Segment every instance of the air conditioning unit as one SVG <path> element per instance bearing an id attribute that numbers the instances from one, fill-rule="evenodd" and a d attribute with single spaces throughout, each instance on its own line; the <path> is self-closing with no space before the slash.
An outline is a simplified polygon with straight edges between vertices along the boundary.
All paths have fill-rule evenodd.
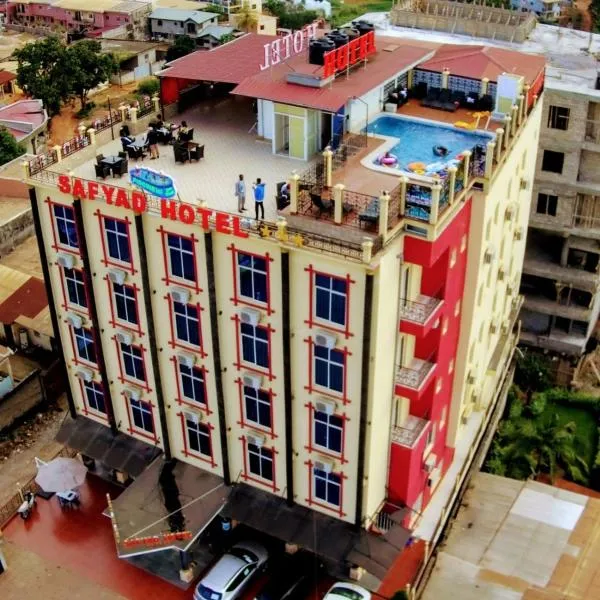
<path id="1" fill-rule="evenodd" d="M 242 308 L 239 312 L 240 321 L 245 324 L 255 327 L 259 324 L 261 316 L 260 311 L 255 309 L 249 308 Z"/>
<path id="2" fill-rule="evenodd" d="M 179 364 L 189 368 L 192 368 L 194 365 L 196 360 L 196 356 L 192 354 L 182 352 L 177 354 L 177 360 Z"/>
<path id="3" fill-rule="evenodd" d="M 527 179 L 521 178 L 520 183 L 520 189 L 523 190 L 527 190 L 529 186 L 529 183 Z"/>
<path id="4" fill-rule="evenodd" d="M 524 230 L 525 232 L 524 227 L 519 227 L 515 230 L 514 234 L 514 238 L 516 241 L 520 241 L 525 238 Z"/>
<path id="5" fill-rule="evenodd" d="M 247 443 L 256 446 L 260 448 L 264 445 L 265 438 L 262 436 L 260 436 L 252 434 L 248 434 L 247 433 L 246 438 Z"/>
<path id="6" fill-rule="evenodd" d="M 476 380 L 475 376 L 471 373 L 473 372 L 469 372 L 467 375 L 467 384 L 472 385 L 474 385 Z"/>
<path id="7" fill-rule="evenodd" d="M 323 413 L 327 415 L 334 415 L 336 408 L 336 403 L 328 399 L 320 399 L 315 402 L 314 408 L 316 412 Z"/>
<path id="8" fill-rule="evenodd" d="M 128 399 L 132 400 L 139 401 L 141 396 L 141 391 L 139 388 L 133 387 L 126 387 L 123 391 L 124 396 Z"/>
<path id="9" fill-rule="evenodd" d="M 492 322 L 490 323 L 490 327 L 489 329 L 491 334 L 495 334 L 498 330 L 498 326 L 497 322 Z"/>
<path id="10" fill-rule="evenodd" d="M 91 382 L 93 378 L 93 373 L 90 369 L 82 368 L 78 368 L 75 372 L 75 376 L 79 378 L 81 380 L 87 382 Z"/>
<path id="11" fill-rule="evenodd" d="M 202 415 L 203 414 L 189 411 L 187 411 L 183 413 L 186 420 L 186 421 L 190 421 L 195 424 L 201 423 L 202 419 Z"/>
<path id="12" fill-rule="evenodd" d="M 314 341 L 316 345 L 325 347 L 329 349 L 333 349 L 336 344 L 336 336 L 331 333 L 323 331 L 319 331 L 315 333 Z"/>
<path id="13" fill-rule="evenodd" d="M 126 278 L 126 272 L 120 269 L 109 269 L 108 273 L 108 277 L 110 281 L 114 283 L 119 285 L 123 285 Z"/>
<path id="14" fill-rule="evenodd" d="M 504 269 L 502 268 L 501 267 L 498 271 L 498 279 L 499 281 L 503 281 L 505 278 L 506 273 Z"/>
<path id="15" fill-rule="evenodd" d="M 83 318 L 79 315 L 71 313 L 68 313 L 65 318 L 66 322 L 73 327 L 73 328 L 78 329 L 82 328 L 83 322 Z"/>
<path id="16" fill-rule="evenodd" d="M 170 294 L 173 301 L 178 303 L 185 304 L 189 303 L 190 294 L 189 290 L 182 288 L 170 288 Z"/>
<path id="17" fill-rule="evenodd" d="M 490 248 L 485 251 L 484 256 L 484 264 L 490 264 L 494 261 L 495 255 L 494 250 Z"/>
<path id="18" fill-rule="evenodd" d="M 512 284 L 508 284 L 506 290 L 506 292 L 508 296 L 512 296 L 514 293 L 515 289 Z"/>
<path id="19" fill-rule="evenodd" d="M 133 340 L 133 337 L 131 333 L 123 331 L 117 331 L 115 335 L 116 340 L 120 343 L 123 344 L 127 345 L 131 345 Z"/>
<path id="20" fill-rule="evenodd" d="M 249 387 L 256 390 L 260 389 L 262 382 L 262 377 L 258 375 L 252 374 L 244 374 L 242 377 L 242 382 L 245 387 Z"/>
<path id="21" fill-rule="evenodd" d="M 510 222 L 513 220 L 514 216 L 514 208 L 512 207 L 508 207 L 505 212 L 505 221 Z"/>
<path id="22" fill-rule="evenodd" d="M 431 473 L 435 468 L 437 460 L 437 458 L 435 454 L 431 452 L 424 462 L 423 468 L 427 473 Z"/>
<path id="23" fill-rule="evenodd" d="M 75 260 L 73 255 L 65 253 L 57 253 L 57 261 L 58 265 L 64 268 L 71 269 L 73 268 Z"/>
<path id="24" fill-rule="evenodd" d="M 322 471 L 326 473 L 331 473 L 333 470 L 333 463 L 330 461 L 329 461 L 321 459 L 315 461 L 313 465 L 314 469 Z"/>

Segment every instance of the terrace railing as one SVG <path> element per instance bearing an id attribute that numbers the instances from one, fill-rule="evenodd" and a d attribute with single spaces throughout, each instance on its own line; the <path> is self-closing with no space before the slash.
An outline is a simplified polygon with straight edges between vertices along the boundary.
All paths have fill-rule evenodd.
<path id="1" fill-rule="evenodd" d="M 432 188 L 423 184 L 409 183 L 407 184 L 405 206 L 405 216 L 420 221 L 429 222 L 431 217 L 432 195 Z"/>
<path id="2" fill-rule="evenodd" d="M 378 207 L 379 199 L 374 196 L 352 191 L 345 188 L 342 192 L 342 224 L 353 227 L 362 228 L 364 221 L 364 215 L 371 213 L 378 214 Z"/>
<path id="3" fill-rule="evenodd" d="M 399 366 L 396 375 L 396 384 L 413 389 L 419 389 L 419 388 L 427 378 L 435 366 L 435 355 L 433 352 L 426 360 L 414 359 L 412 364 L 416 366 L 410 367 Z"/>
<path id="4" fill-rule="evenodd" d="M 63 143 L 61 149 L 62 157 L 67 157 L 84 148 L 90 145 L 91 141 L 88 135 L 86 133 L 85 135 L 77 136 Z"/>
<path id="5" fill-rule="evenodd" d="M 91 127 L 98 133 L 107 129 L 118 123 L 122 122 L 122 113 L 119 111 L 112 111 L 101 118 L 97 118 L 92 122 Z"/>
<path id="6" fill-rule="evenodd" d="M 442 301 L 436 294 L 435 297 L 421 296 L 419 300 L 413 300 L 413 301 L 402 298 L 400 300 L 400 318 L 423 325 L 427 322 L 427 321 L 440 305 Z"/>
<path id="7" fill-rule="evenodd" d="M 51 149 L 45 153 L 37 155 L 28 161 L 28 171 L 30 176 L 44 171 L 48 167 L 58 162 L 58 153 L 55 149 Z"/>

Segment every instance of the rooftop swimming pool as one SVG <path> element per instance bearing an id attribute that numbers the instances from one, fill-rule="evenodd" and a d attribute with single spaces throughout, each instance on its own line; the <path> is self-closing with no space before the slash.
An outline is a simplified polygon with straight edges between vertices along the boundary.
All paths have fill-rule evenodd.
<path id="1" fill-rule="evenodd" d="M 381 115 L 368 125 L 367 131 L 374 134 L 397 139 L 397 143 L 385 149 L 391 156 L 387 164 L 381 152 L 371 160 L 374 165 L 390 167 L 404 171 L 418 173 L 424 175 L 430 175 L 437 173 L 453 163 L 459 154 L 467 150 L 471 150 L 477 145 L 486 145 L 495 135 L 491 133 L 484 133 L 460 129 L 453 126 L 410 119 L 395 115 Z M 445 153 L 440 154 L 440 148 L 445 149 Z"/>

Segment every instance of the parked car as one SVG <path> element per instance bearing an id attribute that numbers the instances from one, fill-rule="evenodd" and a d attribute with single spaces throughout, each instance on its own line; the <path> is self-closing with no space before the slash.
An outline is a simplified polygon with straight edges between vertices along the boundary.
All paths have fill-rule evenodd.
<path id="1" fill-rule="evenodd" d="M 233 600 L 238 597 L 255 575 L 265 567 L 268 559 L 268 552 L 263 546 L 255 542 L 242 542 L 236 544 L 221 557 L 201 580 L 194 591 L 194 600 Z"/>
<path id="2" fill-rule="evenodd" d="M 355 584 L 344 582 L 337 582 L 327 592 L 323 600 L 371 600 L 372 597 L 369 591 Z"/>
<path id="3" fill-rule="evenodd" d="M 304 600 L 316 585 L 322 570 L 322 563 L 313 555 L 301 551 L 294 554 L 285 554 L 274 563 L 270 565 L 271 576 L 268 582 L 256 596 L 254 600 Z"/>

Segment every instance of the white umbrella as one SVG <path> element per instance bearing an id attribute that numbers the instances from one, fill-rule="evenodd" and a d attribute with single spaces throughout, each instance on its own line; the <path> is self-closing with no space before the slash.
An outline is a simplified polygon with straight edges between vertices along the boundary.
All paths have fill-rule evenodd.
<path id="1" fill-rule="evenodd" d="M 48 463 L 42 464 L 38 469 L 38 473 L 35 479 L 36 483 L 46 492 L 52 492 L 61 493 L 75 488 L 83 484 L 85 480 L 87 472 L 87 468 L 77 459 L 60 457 L 54 459 Z"/>

